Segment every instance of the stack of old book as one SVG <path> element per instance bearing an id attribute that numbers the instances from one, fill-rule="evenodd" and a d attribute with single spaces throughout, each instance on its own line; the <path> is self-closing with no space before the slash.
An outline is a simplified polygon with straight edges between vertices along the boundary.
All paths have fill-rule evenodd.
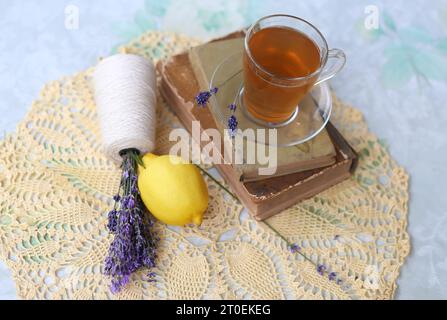
<path id="1" fill-rule="evenodd" d="M 303 145 L 277 148 L 278 153 L 277 168 L 274 176 L 262 176 L 258 174 L 258 164 L 216 164 L 217 169 L 231 188 L 255 219 L 262 220 L 274 215 L 304 199 L 309 198 L 349 178 L 355 169 L 357 162 L 357 155 L 333 125 L 329 122 L 325 129 L 316 137 Z M 219 128 L 212 112 L 212 108 L 198 108 L 195 102 L 195 96 L 201 91 L 208 90 L 212 72 L 225 57 L 232 54 L 243 36 L 243 32 L 237 32 L 194 48 L 189 51 L 175 56 L 166 61 L 159 62 L 157 68 L 161 76 L 161 93 L 170 106 L 180 119 L 187 130 L 191 132 L 193 121 L 199 121 L 201 129 Z"/>

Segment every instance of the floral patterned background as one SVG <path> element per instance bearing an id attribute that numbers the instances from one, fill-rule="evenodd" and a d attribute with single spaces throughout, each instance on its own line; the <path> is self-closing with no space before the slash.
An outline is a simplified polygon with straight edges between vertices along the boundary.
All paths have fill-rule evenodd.
<path id="1" fill-rule="evenodd" d="M 331 83 L 339 97 L 361 109 L 364 113 L 372 130 L 380 136 L 393 155 L 411 174 L 410 230 L 413 248 L 412 253 L 402 271 L 397 298 L 447 298 L 447 198 L 443 193 L 447 188 L 447 130 L 445 124 L 447 117 L 447 7 L 445 0 L 430 1 L 416 0 L 409 1 L 317 0 L 290 1 L 224 0 L 172 0 L 98 1 L 78 0 L 66 1 L 40 0 L 24 1 L 2 0 L 0 4 L 0 27 L 3 33 L 0 42 L 0 135 L 12 132 L 45 82 L 86 68 L 94 64 L 98 57 L 110 54 L 120 45 L 146 31 L 155 29 L 181 32 L 205 40 L 247 25 L 259 17 L 269 13 L 290 13 L 307 19 L 315 23 L 327 37 L 331 47 L 344 48 L 349 58 L 348 67 Z M 0 298 L 13 299 L 16 293 L 8 271 L 0 262 Z M 366 16 L 365 9 L 372 5 L 378 6 L 380 19 L 379 29 L 367 30 L 364 25 Z M 67 25 L 67 18 L 74 9 L 79 11 L 79 26 Z"/>

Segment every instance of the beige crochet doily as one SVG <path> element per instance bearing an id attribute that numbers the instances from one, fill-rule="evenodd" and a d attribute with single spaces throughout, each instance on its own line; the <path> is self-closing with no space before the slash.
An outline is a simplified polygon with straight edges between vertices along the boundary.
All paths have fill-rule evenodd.
<path id="1" fill-rule="evenodd" d="M 408 175 L 390 157 L 385 147 L 368 129 L 361 112 L 335 99 L 333 121 L 361 156 L 358 170 L 355 177 L 270 219 L 269 223 L 291 241 L 300 245 L 306 256 L 338 273 L 345 285 L 338 285 L 317 273 L 313 264 L 288 250 L 286 243 L 264 224 L 251 219 L 241 205 L 227 195 L 217 184 L 209 179 L 210 205 L 201 228 L 175 228 L 157 224 L 157 231 L 161 239 L 158 249 L 157 283 L 146 282 L 147 269 L 135 274 L 129 286 L 118 295 L 112 295 L 109 290 L 109 279 L 102 275 L 102 267 L 111 237 L 106 230 L 107 214 L 118 185 L 119 171 L 101 152 L 99 132 L 91 86 L 92 69 L 47 84 L 23 121 L 18 125 L 17 132 L 8 136 L 0 144 L 0 256 L 12 271 L 19 297 L 29 299 L 201 299 L 206 298 L 289 299 L 388 299 L 393 297 L 400 268 L 409 252 L 410 246 L 407 231 Z M 169 56 L 199 42 L 171 33 L 149 32 L 126 46 L 126 50 L 155 60 Z M 165 153 L 169 149 L 168 131 L 181 124 L 159 96 L 158 115 L 158 152 Z"/>

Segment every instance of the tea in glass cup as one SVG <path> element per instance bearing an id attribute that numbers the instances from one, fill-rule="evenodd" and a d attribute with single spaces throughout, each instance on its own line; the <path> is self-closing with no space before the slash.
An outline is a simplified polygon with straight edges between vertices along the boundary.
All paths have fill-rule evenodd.
<path id="1" fill-rule="evenodd" d="M 244 87 L 242 103 L 247 112 L 256 119 L 272 126 L 286 124 L 296 115 L 300 101 L 307 95 L 314 85 L 331 78 L 342 69 L 346 60 L 344 53 L 337 49 L 329 50 L 326 40 L 316 28 L 306 21 L 297 17 L 286 15 L 272 15 L 259 20 L 247 32 L 245 40 L 245 49 L 243 61 Z M 333 60 L 332 64 L 327 63 L 329 59 Z"/>

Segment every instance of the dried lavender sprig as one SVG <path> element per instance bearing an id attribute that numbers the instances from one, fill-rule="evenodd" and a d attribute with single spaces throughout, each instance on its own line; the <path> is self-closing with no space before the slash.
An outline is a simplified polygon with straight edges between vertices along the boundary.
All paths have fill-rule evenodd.
<path id="1" fill-rule="evenodd" d="M 200 92 L 195 98 L 196 102 L 198 106 L 203 108 L 206 107 L 208 102 L 212 95 L 213 95 L 217 94 L 218 90 L 217 86 L 216 88 L 213 88 L 208 91 Z"/>
<path id="2" fill-rule="evenodd" d="M 114 196 L 115 205 L 113 210 L 109 212 L 109 217 L 108 227 L 114 238 L 109 248 L 109 251 L 105 261 L 105 274 L 111 276 L 111 291 L 115 293 L 119 292 L 129 281 L 132 273 L 144 267 L 151 268 L 155 267 L 156 251 L 156 245 L 157 239 L 154 235 L 152 230 L 153 222 L 146 210 L 140 196 L 137 185 L 138 180 L 137 169 L 139 154 L 137 150 L 126 150 L 121 153 L 123 159 L 121 180 L 118 194 Z M 149 272 L 150 281 L 152 281 L 154 274 Z"/>
<path id="3" fill-rule="evenodd" d="M 313 260 L 308 257 L 302 252 L 302 248 L 296 243 L 292 243 L 287 239 L 272 226 L 266 221 L 262 222 L 268 227 L 287 244 L 289 249 L 291 253 L 295 254 L 296 253 L 300 254 L 305 260 L 311 263 L 315 266 L 317 272 L 322 276 L 326 275 L 330 281 L 335 281 L 338 285 L 342 285 L 343 281 L 339 278 L 337 273 L 333 272 L 328 272 L 326 266 L 320 264 L 316 264 Z M 234 194 L 220 182 L 216 179 L 204 169 L 197 165 L 198 168 L 215 182 L 235 200 L 240 203 L 240 201 L 235 194 Z"/>
<path id="4" fill-rule="evenodd" d="M 336 281 L 338 285 L 343 283 L 341 281 L 338 277 L 337 273 L 333 272 L 329 272 L 326 266 L 321 264 L 317 264 L 303 253 L 301 248 L 298 244 L 294 243 L 292 243 L 287 239 L 278 231 L 270 224 L 266 221 L 263 221 L 266 226 L 267 226 L 284 241 L 286 242 L 291 253 L 296 254 L 296 253 L 300 255 L 306 260 L 314 265 L 315 265 L 317 273 L 321 275 L 322 276 L 327 276 L 330 281 Z"/>
<path id="5" fill-rule="evenodd" d="M 238 75 L 242 72 L 242 68 L 225 80 L 220 84 L 214 88 L 210 88 L 209 91 L 204 91 L 199 93 L 195 98 L 196 102 L 199 107 L 206 107 L 208 102 L 212 95 L 216 95 L 219 89 L 217 88 L 222 87 L 226 84 L 232 79 Z"/>
<path id="6" fill-rule="evenodd" d="M 234 137 L 236 134 L 238 126 L 238 122 L 235 113 L 237 106 L 235 100 L 234 102 L 227 106 L 231 110 L 231 114 L 228 119 L 227 124 L 229 131 L 230 137 Z M 204 108 L 206 107 L 210 98 L 218 93 L 219 89 L 218 87 L 214 87 L 207 91 L 199 92 L 195 99 L 196 102 L 199 107 Z M 229 81 L 243 71 L 240 70 L 234 74 L 223 82 L 220 86 L 223 86 Z"/>

